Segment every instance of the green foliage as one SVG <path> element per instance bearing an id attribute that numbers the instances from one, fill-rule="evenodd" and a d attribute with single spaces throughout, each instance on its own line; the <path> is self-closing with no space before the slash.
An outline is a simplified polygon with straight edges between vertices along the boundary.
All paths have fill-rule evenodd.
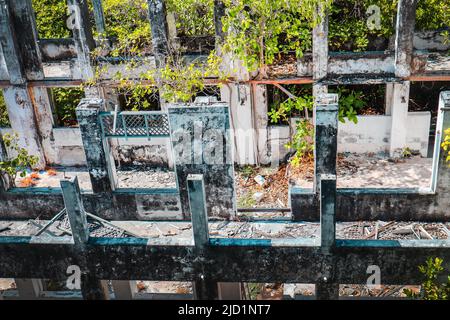
<path id="1" fill-rule="evenodd" d="M 13 182 L 18 173 L 21 177 L 25 177 L 27 173 L 26 170 L 35 166 L 40 159 L 36 156 L 29 155 L 27 150 L 18 146 L 18 136 L 16 133 L 12 134 L 7 133 L 3 135 L 2 139 L 5 146 L 9 151 L 10 154 L 14 154 L 16 156 L 0 161 L 0 173 L 8 175 L 11 179 Z"/>
<path id="2" fill-rule="evenodd" d="M 247 0 L 225 0 L 226 16 L 222 19 L 224 31 L 228 32 L 223 48 L 225 52 L 231 53 L 233 57 L 243 61 L 245 67 L 252 71 L 263 68 L 267 65 L 272 63 L 277 55 L 294 51 L 297 57 L 301 57 L 304 51 L 311 48 L 311 31 L 318 21 L 314 15 L 315 8 L 318 3 L 323 4 L 322 9 L 330 7 L 332 0 L 263 0 L 259 1 Z"/>
<path id="3" fill-rule="evenodd" d="M 280 120 L 284 122 L 288 122 L 289 117 L 293 112 L 298 113 L 303 112 L 307 112 L 307 110 L 312 110 L 313 106 L 313 99 L 312 95 L 305 95 L 303 96 L 299 96 L 295 98 L 290 98 L 285 101 L 280 103 L 278 108 L 272 107 L 268 114 L 272 123 L 276 123 L 280 122 Z"/>
<path id="4" fill-rule="evenodd" d="M 144 55 L 151 47 L 151 33 L 150 24 L 148 18 L 148 5 L 147 0 L 130 0 L 126 1 L 120 0 L 103 0 L 103 5 L 105 16 L 106 31 L 108 36 L 115 39 L 114 48 L 110 54 L 115 57 L 122 56 L 129 56 Z"/>
<path id="5" fill-rule="evenodd" d="M 214 20 L 214 0 L 186 0 L 182 1 L 178 0 L 168 0 L 166 3 L 168 12 L 173 12 L 175 15 L 177 34 L 180 36 L 188 36 L 211 35 L 215 35 Z"/>
<path id="6" fill-rule="evenodd" d="M 425 31 L 430 30 L 438 30 L 450 27 L 450 2 L 441 0 L 420 0 L 417 7 L 416 14 L 416 29 Z"/>
<path id="7" fill-rule="evenodd" d="M 314 143 L 313 139 L 314 135 L 314 126 L 311 121 L 304 119 L 297 121 L 296 128 L 296 132 L 292 138 L 292 140 L 284 146 L 288 149 L 293 149 L 297 152 L 291 157 L 290 162 L 293 166 L 299 166 L 304 157 L 311 157 L 314 150 Z"/>
<path id="8" fill-rule="evenodd" d="M 84 96 L 83 90 L 76 88 L 55 88 L 51 91 L 58 124 L 64 126 L 72 126 L 77 124 L 77 120 L 75 110 L 78 105 L 80 101 Z"/>
<path id="9" fill-rule="evenodd" d="M 370 41 L 378 37 L 387 38 L 394 34 L 395 28 L 395 21 L 397 6 L 397 0 L 335 0 L 330 10 L 329 27 L 329 43 L 331 50 L 338 51 L 365 51 Z M 370 30 L 367 25 L 367 18 L 370 16 L 365 13 L 371 4 L 380 7 L 380 29 Z"/>
<path id="10" fill-rule="evenodd" d="M 357 91 L 340 87 L 337 90 L 339 98 L 339 105 L 338 118 L 340 122 L 345 123 L 345 119 L 351 121 L 356 124 L 357 122 L 357 112 L 362 109 L 365 105 L 365 101 L 363 99 L 363 95 L 362 91 Z"/>
<path id="11" fill-rule="evenodd" d="M 444 140 L 441 145 L 443 151 L 447 152 L 446 162 L 450 162 L 450 128 L 447 128 L 444 132 L 445 135 Z"/>
<path id="12" fill-rule="evenodd" d="M 0 127 L 10 127 L 10 125 L 8 113 L 2 90 L 0 90 Z"/>
<path id="13" fill-rule="evenodd" d="M 450 300 L 450 276 L 447 277 L 446 283 L 440 283 L 438 277 L 443 273 L 444 269 L 442 265 L 443 259 L 438 257 L 434 258 L 429 257 L 425 265 L 419 266 L 419 270 L 423 275 L 425 279 L 421 286 L 422 286 L 420 294 L 417 294 L 407 289 L 403 292 L 409 297 L 417 299 L 430 300 Z"/>
<path id="14" fill-rule="evenodd" d="M 32 0 L 33 9 L 34 9 L 36 18 L 36 22 L 38 31 L 38 36 L 43 39 L 48 38 L 64 38 L 71 37 L 71 31 L 67 28 L 68 10 L 66 1 L 60 0 Z"/>

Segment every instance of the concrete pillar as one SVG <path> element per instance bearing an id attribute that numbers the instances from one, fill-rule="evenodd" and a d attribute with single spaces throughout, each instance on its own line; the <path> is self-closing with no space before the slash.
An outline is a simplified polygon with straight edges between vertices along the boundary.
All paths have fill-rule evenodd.
<path id="1" fill-rule="evenodd" d="M 230 107 L 232 131 L 234 150 L 234 161 L 240 165 L 251 164 L 249 165 L 257 164 L 257 146 L 258 142 L 256 136 L 256 132 L 254 127 L 252 99 L 251 100 L 252 90 L 250 85 L 242 83 L 230 84 L 221 86 L 221 100 L 229 103 Z"/>
<path id="2" fill-rule="evenodd" d="M 31 97 L 25 85 L 28 79 L 33 80 L 43 79 L 43 73 L 40 52 L 38 48 L 36 30 L 30 0 L 8 1 L 0 0 L 0 45 L 9 77 L 12 86 L 4 89 L 4 97 L 12 129 L 19 134 L 19 146 L 27 149 L 29 154 L 39 156 L 39 161 L 35 168 L 44 169 L 46 161 L 41 143 L 37 124 Z"/>
<path id="3" fill-rule="evenodd" d="M 225 16 L 225 6 L 222 0 L 214 0 L 214 23 L 215 29 L 216 43 L 216 47 L 222 43 L 225 37 L 225 33 L 223 30 L 222 18 Z"/>
<path id="4" fill-rule="evenodd" d="M 149 15 L 151 27 L 153 48 L 154 48 L 154 53 L 156 64 L 158 68 L 164 67 L 166 58 L 169 52 L 168 43 L 168 29 L 166 17 L 166 7 L 165 0 L 148 0 L 148 5 Z"/>
<path id="5" fill-rule="evenodd" d="M 324 79 L 327 77 L 328 69 L 328 12 L 325 11 L 323 7 L 319 4 L 316 8 L 315 12 L 315 16 L 320 19 L 318 24 L 313 28 L 312 36 L 313 38 L 312 42 L 313 46 L 312 50 L 313 60 L 313 79 L 316 83 L 313 86 L 313 96 L 316 97 L 321 94 L 324 94 L 328 92 L 327 86 L 321 84 L 316 82 Z"/>
<path id="6" fill-rule="evenodd" d="M 274 159 L 271 158 L 269 135 L 268 125 L 269 121 L 268 114 L 268 104 L 267 89 L 267 85 L 253 85 L 254 100 L 253 98 L 254 105 L 255 131 L 257 139 L 257 149 L 258 153 L 257 156 L 259 164 L 270 164 Z"/>
<path id="7" fill-rule="evenodd" d="M 411 73 L 411 63 L 413 51 L 413 43 L 415 24 L 416 9 L 418 0 L 399 0 L 397 10 L 396 32 L 395 43 L 395 75 L 398 77 L 408 77 Z"/>
<path id="8" fill-rule="evenodd" d="M 92 33 L 92 28 L 89 16 L 88 0 L 67 0 L 69 10 L 73 18 L 70 22 L 70 26 L 72 30 L 75 46 L 77 53 L 77 61 L 80 78 L 83 80 L 89 80 L 93 78 L 94 74 L 90 58 L 90 53 L 95 47 L 95 42 Z"/>
<path id="9" fill-rule="evenodd" d="M 450 91 L 446 91 L 440 93 L 439 107 L 436 128 L 436 138 L 434 155 L 432 173 L 432 189 L 437 193 L 438 201 L 440 208 L 443 212 L 448 212 L 448 208 L 450 208 L 450 197 L 447 196 L 450 192 L 450 161 L 447 161 L 448 153 L 449 150 L 445 151 L 442 147 L 442 143 L 444 142 L 446 136 L 445 131 L 450 128 Z"/>
<path id="10" fill-rule="evenodd" d="M 64 202 L 70 225 L 75 246 L 80 249 L 84 247 L 87 242 L 89 238 L 89 230 L 88 228 L 86 212 L 85 212 L 82 200 L 77 177 L 74 177 L 69 180 L 62 180 L 60 182 L 64 200 Z"/>
<path id="11" fill-rule="evenodd" d="M 95 275 L 95 269 L 90 269 L 89 264 L 86 258 L 86 247 L 89 237 L 89 232 L 86 213 L 84 209 L 77 177 L 74 177 L 69 180 L 61 180 L 61 185 L 66 211 L 68 216 L 74 243 L 74 247 L 77 254 L 78 264 L 82 271 L 81 274 L 81 290 L 83 298 L 87 300 L 104 300 L 109 298 L 106 281 L 98 279 Z"/>
<path id="12" fill-rule="evenodd" d="M 204 182 L 203 175 L 199 174 L 192 174 L 187 176 L 187 181 L 189 200 L 189 205 L 191 214 L 194 243 L 197 248 L 203 249 L 209 245 L 209 236 L 208 219 L 206 207 L 206 203 Z"/>
<path id="13" fill-rule="evenodd" d="M 169 107 L 169 119 L 173 154 L 182 209 L 184 218 L 190 218 L 187 178 L 190 174 L 203 174 L 206 193 L 206 204 L 208 216 L 227 218 L 233 217 L 235 213 L 235 205 L 234 168 L 231 154 L 229 109 L 227 105 L 222 103 L 217 103 L 209 106 L 183 105 L 177 105 Z"/>
<path id="14" fill-rule="evenodd" d="M 385 115 L 391 115 L 392 113 L 393 96 L 394 90 L 394 83 L 386 83 L 385 98 Z"/>
<path id="15" fill-rule="evenodd" d="M 336 176 L 328 174 L 322 174 L 320 177 L 320 212 L 321 234 L 321 249 L 325 252 L 329 253 L 335 244 L 336 226 L 336 222 L 335 218 L 336 212 Z"/>
<path id="16" fill-rule="evenodd" d="M 316 192 L 320 192 L 320 175 L 325 174 L 336 175 L 337 142 L 338 116 L 338 94 L 324 94 L 317 97 L 315 101 L 315 146 L 314 150 L 315 160 L 315 182 L 314 184 Z"/>
<path id="17" fill-rule="evenodd" d="M 42 280 L 38 279 L 20 279 L 16 278 L 15 280 L 14 278 L 18 292 L 20 301 L 21 300 L 35 300 L 39 298 L 40 297 L 43 290 L 43 285 Z"/>
<path id="18" fill-rule="evenodd" d="M 408 108 L 409 100 L 410 82 L 406 80 L 406 82 L 395 84 L 393 86 L 392 102 L 391 111 L 391 115 L 392 123 L 391 121 L 390 144 L 390 148 L 389 150 L 390 156 L 397 156 L 401 154 L 403 148 L 407 146 L 406 144 L 407 132 Z"/>
<path id="19" fill-rule="evenodd" d="M 101 192 L 111 192 L 115 183 L 113 174 L 110 169 L 111 165 L 108 157 L 110 155 L 105 153 L 103 137 L 99 116 L 99 112 L 103 105 L 103 99 L 86 99 L 82 99 L 76 110 L 77 117 L 82 138 L 86 157 L 87 165 L 91 181 L 92 187 L 94 193 Z"/>
<path id="20" fill-rule="evenodd" d="M 137 291 L 136 281 L 122 280 L 113 280 L 112 283 L 116 300 L 130 300 L 134 299 L 135 295 L 136 295 Z"/>
<path id="21" fill-rule="evenodd" d="M 23 86 L 12 86 L 4 89 L 4 96 L 7 109 L 12 130 L 19 135 L 19 139 L 18 143 L 20 147 L 27 149 L 28 154 L 37 156 L 39 160 L 36 166 L 37 169 L 44 169 L 46 164 L 45 156 L 41 142 L 33 106 L 28 90 Z"/>
<path id="22" fill-rule="evenodd" d="M 242 300 L 242 283 L 220 282 L 218 284 L 218 296 L 219 300 Z"/>
<path id="23" fill-rule="evenodd" d="M 59 154 L 55 145 L 55 141 L 53 133 L 54 123 L 54 119 L 48 89 L 44 87 L 29 87 L 28 92 L 31 99 L 31 103 L 35 106 L 34 110 L 35 114 L 37 127 L 40 140 L 45 158 L 47 164 L 59 163 Z"/>
<path id="24" fill-rule="evenodd" d="M 93 6 L 94 16 L 97 32 L 102 35 L 106 33 L 105 21 L 104 16 L 104 12 L 103 7 L 102 0 L 93 0 Z"/>

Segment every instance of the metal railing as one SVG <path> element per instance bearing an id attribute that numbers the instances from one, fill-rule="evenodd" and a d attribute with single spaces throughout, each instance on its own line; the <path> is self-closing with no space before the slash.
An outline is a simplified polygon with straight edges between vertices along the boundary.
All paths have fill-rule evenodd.
<path id="1" fill-rule="evenodd" d="M 170 135 L 168 116 L 167 113 L 156 111 L 139 111 L 135 112 L 129 111 L 125 111 L 121 112 L 101 112 L 99 115 L 99 119 L 101 124 L 103 135 L 104 137 L 127 138 L 139 138 L 162 137 L 169 137 Z"/>

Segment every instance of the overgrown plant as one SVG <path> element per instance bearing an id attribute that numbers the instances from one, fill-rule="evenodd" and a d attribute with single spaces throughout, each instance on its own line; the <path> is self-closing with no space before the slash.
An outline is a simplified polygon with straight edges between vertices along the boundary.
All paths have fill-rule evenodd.
<path id="1" fill-rule="evenodd" d="M 303 95 L 296 97 L 292 97 L 280 103 L 278 107 L 273 106 L 268 113 L 271 123 L 278 123 L 280 122 L 289 123 L 289 118 L 293 113 L 297 115 L 304 115 L 304 117 L 296 122 L 296 131 L 289 143 L 284 146 L 288 149 L 293 149 L 296 153 L 290 158 L 290 163 L 294 166 L 298 166 L 304 158 L 311 158 L 314 150 L 314 143 L 313 139 L 314 133 L 314 126 L 310 120 L 308 114 L 313 108 L 313 97 L 311 93 L 303 93 Z M 339 121 L 344 123 L 347 120 L 357 123 L 357 112 L 365 106 L 364 94 L 360 91 L 339 87 L 337 91 L 339 98 L 339 106 L 338 117 Z"/>
<path id="2" fill-rule="evenodd" d="M 3 141 L 4 145 L 10 152 L 13 156 L 7 159 L 2 159 L 0 162 L 0 173 L 3 175 L 7 175 L 12 184 L 14 185 L 14 181 L 18 174 L 22 177 L 25 177 L 27 173 L 27 169 L 34 167 L 39 161 L 39 157 L 33 155 L 29 155 L 28 151 L 24 148 L 19 147 L 18 142 L 19 137 L 17 133 L 11 134 L 7 133 L 2 136 Z"/>
<path id="3" fill-rule="evenodd" d="M 441 276 L 444 271 L 443 263 L 443 259 L 436 257 L 435 258 L 429 257 L 424 265 L 419 266 L 419 271 L 424 275 L 424 281 L 421 286 L 421 290 L 419 294 L 416 293 L 411 290 L 405 289 L 404 292 L 408 297 L 416 299 L 431 300 L 450 300 L 450 276 L 448 276 L 446 282 L 442 284 L 439 280 L 440 275 Z"/>
<path id="4" fill-rule="evenodd" d="M 320 20 L 320 15 L 315 15 L 316 7 L 325 10 L 331 6 L 332 0 L 263 0 L 259 1 L 247 0 L 223 0 L 226 7 L 226 14 L 222 19 L 224 31 L 228 33 L 223 48 L 225 52 L 231 53 L 233 58 L 241 60 L 246 68 L 250 71 L 259 71 L 261 77 L 265 77 L 267 65 L 273 63 L 276 57 L 284 53 L 295 52 L 297 57 L 303 56 L 304 51 L 311 48 L 312 42 L 311 30 Z"/>
<path id="5" fill-rule="evenodd" d="M 2 90 L 0 90 L 0 127 L 9 127 L 10 125 L 8 113 L 5 101 L 3 95 Z"/>
<path id="6" fill-rule="evenodd" d="M 447 153 L 446 160 L 446 162 L 450 162 L 450 128 L 447 128 L 444 132 L 444 140 L 441 145 L 443 151 Z"/>

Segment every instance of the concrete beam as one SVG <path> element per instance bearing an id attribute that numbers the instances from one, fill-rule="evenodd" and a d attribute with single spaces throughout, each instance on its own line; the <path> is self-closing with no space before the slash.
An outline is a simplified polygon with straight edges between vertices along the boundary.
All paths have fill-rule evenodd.
<path id="1" fill-rule="evenodd" d="M 380 266 L 382 284 L 420 284 L 424 278 L 416 266 L 424 263 L 429 256 L 438 256 L 450 262 L 450 248 L 447 241 L 420 240 L 414 241 L 389 241 L 337 240 L 332 255 L 325 255 L 320 247 L 308 246 L 265 246 L 243 239 L 236 241 L 234 245 L 217 245 L 199 255 L 193 246 L 147 245 L 149 239 L 131 238 L 90 238 L 86 248 L 85 255 L 89 272 L 99 279 L 123 280 L 128 279 L 139 279 L 153 281 L 197 281 L 203 275 L 206 280 L 220 282 L 271 282 L 294 283 L 316 283 L 325 276 L 333 283 L 341 283 L 366 284 L 368 276 L 366 268 L 370 265 Z M 26 243 L 27 237 L 0 237 L 0 278 L 18 278 L 67 279 L 66 272 L 68 265 L 79 263 L 80 253 L 75 251 L 73 244 L 67 243 L 44 244 L 40 243 Z M 326 275 L 323 267 L 325 263 L 332 266 L 333 273 Z"/>
<path id="2" fill-rule="evenodd" d="M 113 182 L 111 181 L 108 166 L 107 154 L 104 149 L 104 144 L 102 130 L 98 114 L 103 107 L 103 99 L 82 99 L 76 110 L 77 117 L 81 133 L 91 182 L 94 193 L 101 192 L 108 192 L 112 191 Z"/>
<path id="3" fill-rule="evenodd" d="M 411 74 L 411 64 L 413 52 L 413 46 L 416 10 L 418 0 L 399 0 L 397 10 L 396 34 L 395 41 L 395 75 L 398 77 L 409 77 Z"/>

